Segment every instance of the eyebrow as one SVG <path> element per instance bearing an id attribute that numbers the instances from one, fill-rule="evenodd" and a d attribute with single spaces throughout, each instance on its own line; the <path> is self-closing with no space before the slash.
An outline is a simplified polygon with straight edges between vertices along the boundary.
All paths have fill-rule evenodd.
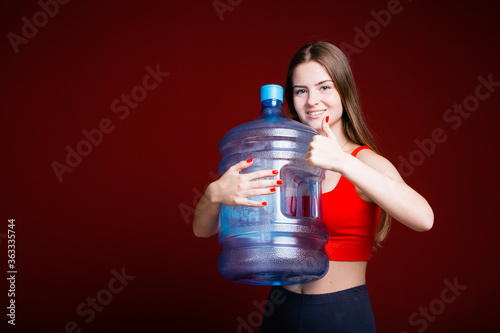
<path id="1" fill-rule="evenodd" d="M 327 82 L 332 82 L 332 83 L 334 82 L 330 79 L 326 79 L 328 80 L 324 80 L 319 82 L 314 85 L 316 86 L 321 85 Z M 294 90 L 296 88 L 306 88 L 306 86 L 296 85 L 293 86 Z"/>

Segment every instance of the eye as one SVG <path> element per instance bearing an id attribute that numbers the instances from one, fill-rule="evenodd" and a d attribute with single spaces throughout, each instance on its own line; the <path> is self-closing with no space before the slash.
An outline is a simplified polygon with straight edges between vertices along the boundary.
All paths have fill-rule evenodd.
<path id="1" fill-rule="evenodd" d="M 298 95 L 302 94 L 306 92 L 305 89 L 299 89 L 295 91 L 295 94 Z"/>
<path id="2" fill-rule="evenodd" d="M 322 91 L 325 91 L 331 89 L 331 87 L 329 86 L 323 86 L 319 89 Z"/>

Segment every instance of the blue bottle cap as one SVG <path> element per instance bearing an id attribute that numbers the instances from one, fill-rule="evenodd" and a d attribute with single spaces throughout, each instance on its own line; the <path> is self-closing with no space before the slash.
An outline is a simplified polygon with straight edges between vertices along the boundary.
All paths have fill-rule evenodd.
<path id="1" fill-rule="evenodd" d="M 261 97 L 261 102 L 268 99 L 277 99 L 283 102 L 283 88 L 279 85 L 273 84 L 269 84 L 261 87 L 260 91 Z"/>

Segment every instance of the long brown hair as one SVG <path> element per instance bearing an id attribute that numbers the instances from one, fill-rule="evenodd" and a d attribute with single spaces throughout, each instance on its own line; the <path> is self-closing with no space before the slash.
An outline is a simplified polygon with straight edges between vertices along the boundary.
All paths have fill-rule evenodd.
<path id="1" fill-rule="evenodd" d="M 293 119 L 300 121 L 293 103 L 293 84 L 292 79 L 295 68 L 299 65 L 310 61 L 314 61 L 322 65 L 331 77 L 335 87 L 340 96 L 343 108 L 342 121 L 344 133 L 349 140 L 359 145 L 365 145 L 377 153 L 379 152 L 365 123 L 361 108 L 354 78 L 347 58 L 339 48 L 327 42 L 313 42 L 315 43 L 305 45 L 298 50 L 292 58 L 289 65 L 285 85 L 285 98 L 289 109 Z M 381 209 L 374 247 L 377 247 L 386 237 L 390 229 L 391 221 L 391 216 Z"/>

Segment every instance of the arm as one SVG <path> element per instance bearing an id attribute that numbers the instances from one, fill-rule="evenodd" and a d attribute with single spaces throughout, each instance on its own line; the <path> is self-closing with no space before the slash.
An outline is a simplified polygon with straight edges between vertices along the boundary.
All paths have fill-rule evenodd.
<path id="1" fill-rule="evenodd" d="M 367 197 L 371 201 L 376 203 L 390 215 L 397 220 L 415 231 L 427 231 L 431 229 L 433 225 L 434 216 L 431 208 L 427 201 L 418 193 L 404 182 L 397 170 L 389 161 L 372 151 L 364 150 L 359 153 L 357 158 L 351 155 L 346 156 L 345 162 L 341 173 L 356 186 L 361 197 Z"/>
<path id="2" fill-rule="evenodd" d="M 196 237 L 209 237 L 215 234 L 219 231 L 218 215 L 222 204 L 213 200 L 213 189 L 216 185 L 214 181 L 207 188 L 205 192 L 199 201 L 195 209 L 193 221 L 193 231 Z"/>
<path id="3" fill-rule="evenodd" d="M 425 231 L 432 229 L 434 217 L 432 209 L 426 200 L 419 194 L 404 182 L 396 168 L 386 159 L 372 151 L 364 150 L 359 153 L 357 158 L 342 151 L 338 144 L 336 138 L 325 120 L 322 125 L 326 136 L 315 136 L 311 142 L 306 158 L 306 163 L 328 170 L 340 173 L 355 185 L 361 197 L 366 200 L 377 204 L 389 214 L 403 224 L 416 231 Z"/>
<path id="4" fill-rule="evenodd" d="M 274 187 L 281 185 L 279 180 L 259 180 L 259 178 L 276 176 L 277 172 L 274 170 L 263 170 L 245 174 L 240 174 L 241 171 L 251 166 L 253 163 L 252 159 L 239 163 L 229 168 L 227 172 L 218 180 L 211 183 L 198 203 L 195 210 L 193 222 L 193 232 L 198 237 L 209 237 L 215 234 L 219 231 L 218 215 L 222 204 L 234 206 L 262 207 L 267 203 L 250 200 L 247 197 L 266 195 L 274 193 Z"/>

